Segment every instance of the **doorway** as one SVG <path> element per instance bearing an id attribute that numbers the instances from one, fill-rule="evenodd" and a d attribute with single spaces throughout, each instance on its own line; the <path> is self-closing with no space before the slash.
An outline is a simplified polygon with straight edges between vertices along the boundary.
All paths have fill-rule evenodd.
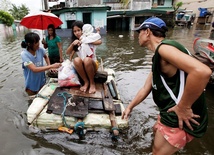
<path id="1" fill-rule="evenodd" d="M 84 24 L 91 24 L 91 12 L 87 12 L 83 13 L 83 20 Z"/>

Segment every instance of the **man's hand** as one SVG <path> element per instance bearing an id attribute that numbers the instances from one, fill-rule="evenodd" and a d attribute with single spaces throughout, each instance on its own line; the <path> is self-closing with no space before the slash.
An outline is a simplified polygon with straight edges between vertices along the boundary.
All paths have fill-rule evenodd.
<path id="1" fill-rule="evenodd" d="M 122 119 L 126 119 L 127 121 L 128 117 L 130 117 L 131 110 L 128 108 L 127 108 L 123 111 L 122 115 Z"/>
<path id="2" fill-rule="evenodd" d="M 193 129 L 190 123 L 191 122 L 197 125 L 201 125 L 194 119 L 196 118 L 200 118 L 200 116 L 199 115 L 195 115 L 192 110 L 191 108 L 180 107 L 179 105 L 175 105 L 175 106 L 167 110 L 169 111 L 166 112 L 175 112 L 178 117 L 179 124 L 179 128 L 182 129 L 183 129 L 183 122 L 185 122 L 185 123 L 190 130 L 194 130 Z"/>

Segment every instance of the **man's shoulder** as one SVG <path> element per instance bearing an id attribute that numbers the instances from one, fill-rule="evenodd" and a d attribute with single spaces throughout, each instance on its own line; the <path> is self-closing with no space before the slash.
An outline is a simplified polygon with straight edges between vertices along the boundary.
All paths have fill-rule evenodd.
<path id="1" fill-rule="evenodd" d="M 165 44 L 173 46 L 178 48 L 181 49 L 185 48 L 183 45 L 178 42 L 174 40 L 167 39 L 163 39 L 165 40 L 162 40 L 162 44 Z"/>
<path id="2" fill-rule="evenodd" d="M 166 44 L 181 44 L 177 42 L 178 41 L 167 39 L 165 39 L 161 41 L 163 42 L 161 43 Z"/>
<path id="3" fill-rule="evenodd" d="M 178 42 L 174 40 L 166 39 L 165 38 L 162 42 L 162 44 L 165 44 L 175 47 L 181 51 L 190 55 L 191 55 L 187 48 L 186 48 L 181 44 Z"/>

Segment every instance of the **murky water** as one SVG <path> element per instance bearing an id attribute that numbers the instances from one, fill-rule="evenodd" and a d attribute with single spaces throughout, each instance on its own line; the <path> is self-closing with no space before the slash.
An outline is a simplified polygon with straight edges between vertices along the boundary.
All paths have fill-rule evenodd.
<path id="1" fill-rule="evenodd" d="M 47 155 L 51 154 L 58 155 L 80 155 L 84 154 L 91 155 L 124 155 L 133 154 L 131 155 L 148 154 L 151 152 L 152 134 L 152 127 L 158 113 L 157 109 L 152 99 L 151 95 L 141 104 L 134 109 L 129 121 L 129 128 L 121 132 L 120 138 L 118 143 L 111 142 L 111 136 L 108 131 L 92 132 L 87 132 L 85 140 L 79 141 L 75 134 L 69 135 L 65 133 L 53 132 L 47 132 L 29 129 L 26 123 L 26 113 L 28 106 L 28 99 L 24 91 L 24 80 L 22 72 L 20 55 L 21 49 L 20 44 L 23 39 L 24 29 L 18 28 L 16 33 L 11 30 L 0 25 L 1 36 L 0 37 L 0 108 L 0 155 Z M 113 68 L 116 72 L 116 76 L 117 86 L 125 106 L 129 103 L 143 84 L 151 68 L 151 63 L 152 53 L 138 45 L 138 34 L 131 32 L 108 32 L 106 36 L 102 36 L 103 40 L 103 44 L 98 47 L 97 52 L 97 56 L 103 59 L 105 67 Z M 207 99 L 209 111 L 209 127 L 205 136 L 200 139 L 196 139 L 187 145 L 184 149 L 177 153 L 182 155 L 193 154 L 204 154 L 209 155 L 214 154 L 214 150 L 212 142 L 214 138 L 213 129 L 214 131 L 214 105 L 212 104 L 214 99 L 213 94 L 214 86 L 207 87 Z M 176 40 L 183 44 L 193 53 L 192 47 L 193 41 L 196 37 L 201 37 L 208 38 L 211 29 L 210 26 L 195 26 L 190 29 L 179 27 L 169 31 L 168 37 Z M 63 38 L 63 47 L 66 49 L 70 42 L 69 38 Z M 118 36 L 123 34 L 123 38 Z"/>

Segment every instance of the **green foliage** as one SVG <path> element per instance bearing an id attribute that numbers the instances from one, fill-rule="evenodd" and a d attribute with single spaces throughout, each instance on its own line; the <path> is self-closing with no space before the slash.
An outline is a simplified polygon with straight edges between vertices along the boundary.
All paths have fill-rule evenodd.
<path id="1" fill-rule="evenodd" d="M 120 0 L 120 3 L 122 3 L 124 9 L 125 7 L 125 10 L 128 6 L 130 2 L 130 0 Z"/>
<path id="2" fill-rule="evenodd" d="M 174 7 L 173 7 L 175 12 L 177 12 L 177 11 L 181 6 L 182 8 L 183 2 L 177 2 Z"/>
<path id="3" fill-rule="evenodd" d="M 8 26 L 11 26 L 13 24 L 14 20 L 14 18 L 8 13 L 4 11 L 0 10 L 0 21 L 2 21 L 2 23 Z"/>
<path id="4" fill-rule="evenodd" d="M 19 20 L 21 20 L 25 15 L 29 14 L 29 7 L 28 9 L 25 5 L 21 4 L 23 5 L 17 7 L 15 4 L 12 4 L 12 9 L 9 9 L 9 11 L 14 18 L 14 19 Z"/>
<path id="5" fill-rule="evenodd" d="M 181 7 L 183 4 L 183 2 L 180 2 L 176 3 L 177 8 L 178 7 Z"/>
<path id="6" fill-rule="evenodd" d="M 183 3 L 184 2 L 177 2 L 173 7 L 174 10 L 173 15 L 173 20 L 172 18 L 173 25 L 172 23 L 173 27 L 172 25 L 173 28 L 175 24 L 175 20 L 176 14 L 179 8 L 182 7 Z"/>

